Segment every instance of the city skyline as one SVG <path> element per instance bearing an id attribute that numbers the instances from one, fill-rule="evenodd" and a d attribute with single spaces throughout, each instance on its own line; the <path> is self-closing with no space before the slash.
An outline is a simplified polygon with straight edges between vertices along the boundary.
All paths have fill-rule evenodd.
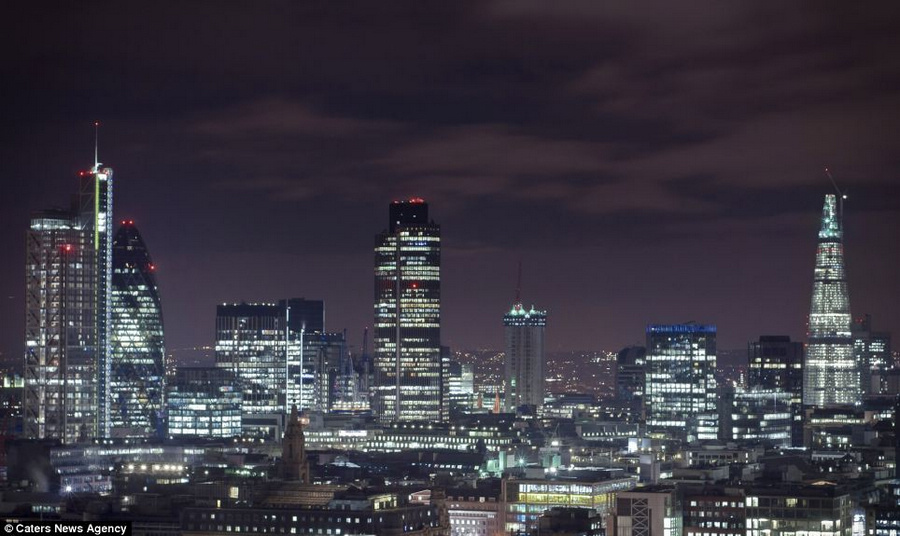
<path id="1" fill-rule="evenodd" d="M 488 3 L 483 8 L 464 3 L 428 13 L 401 6 L 402 18 L 362 9 L 350 26 L 375 42 L 366 61 L 340 41 L 343 19 L 297 7 L 246 14 L 224 8 L 210 19 L 210 31 L 185 44 L 156 39 L 153 28 L 174 23 L 186 35 L 201 13 L 191 6 L 142 17 L 125 7 L 41 14 L 48 30 L 43 44 L 12 27 L 3 39 L 26 44 L 9 63 L 14 77 L 2 154 L 10 187 L 1 200 L 0 314 L 11 320 L 0 331 L 0 349 L 6 362 L 21 362 L 24 300 L 22 230 L 33 210 L 65 204 L 92 155 L 92 120 L 101 119 L 100 157 L 116 169 L 116 218 L 135 219 L 154 251 L 169 348 L 213 344 L 216 304 L 300 296 L 325 300 L 331 327 L 348 329 L 348 342 L 357 347 L 370 320 L 371 229 L 381 228 L 383 206 L 392 200 L 423 196 L 443 226 L 442 342 L 452 348 L 503 347 L 503 327 L 496 319 L 514 294 L 517 262 L 524 261 L 523 290 L 555 318 L 547 333 L 547 349 L 616 349 L 641 341 L 645 324 L 700 319 L 718 324 L 720 349 L 742 348 L 762 334 L 782 334 L 805 341 L 820 197 L 834 190 L 821 170 L 828 165 L 849 197 L 846 203 L 846 263 L 855 316 L 870 313 L 878 329 L 900 332 L 900 316 L 891 302 L 900 290 L 895 271 L 900 218 L 893 140 L 900 129 L 895 81 L 897 39 L 889 16 L 852 13 L 831 5 L 816 19 L 803 7 L 742 7 L 743 18 L 718 10 L 670 21 L 645 10 L 604 11 L 581 5 L 550 13 L 532 4 Z M 77 31 L 81 21 L 103 22 L 122 47 L 104 47 Z M 71 92 L 71 82 L 84 76 L 116 83 Z M 745 28 L 745 16 L 775 17 L 781 25 Z M 247 31 L 259 37 L 237 49 L 225 37 Z M 421 26 L 445 38 L 441 43 L 422 40 Z M 64 50 L 54 64 L 45 62 L 45 47 Z M 296 33 L 274 21 L 280 16 L 300 28 Z M 422 44 L 421 57 L 409 51 L 413 42 Z M 552 25 L 532 26 L 549 15 Z"/>

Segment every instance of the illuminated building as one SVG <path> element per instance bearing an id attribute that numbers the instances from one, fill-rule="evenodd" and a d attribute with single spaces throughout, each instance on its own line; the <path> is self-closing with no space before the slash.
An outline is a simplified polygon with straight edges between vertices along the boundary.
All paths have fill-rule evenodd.
<path id="1" fill-rule="evenodd" d="M 739 390 L 734 394 L 734 398 L 730 421 L 730 430 L 726 430 L 725 439 L 758 443 L 762 443 L 773 446 L 792 446 L 792 427 L 793 407 L 791 401 L 792 394 L 784 391 L 769 389 L 758 389 Z"/>
<path id="2" fill-rule="evenodd" d="M 677 494 L 674 488 L 661 486 L 650 486 L 619 493 L 615 505 L 607 519 L 606 532 L 611 536 L 649 536 L 653 535 L 664 536 L 682 536 L 682 513 Z"/>
<path id="3" fill-rule="evenodd" d="M 885 394 L 879 381 L 872 383 L 873 374 L 893 367 L 893 361 L 891 351 L 891 333 L 872 331 L 872 320 L 871 315 L 867 314 L 862 317 L 854 320 L 852 324 L 851 329 L 855 358 L 860 365 L 862 389 L 863 394 Z"/>
<path id="4" fill-rule="evenodd" d="M 381 421 L 404 420 L 445 421 L 449 410 L 444 399 L 443 372 L 440 338 L 441 291 L 440 278 L 440 227 L 428 218 L 428 205 L 422 199 L 414 198 L 407 201 L 397 201 L 389 206 L 389 228 L 376 237 L 375 254 L 375 299 L 374 360 L 373 411 Z"/>
<path id="5" fill-rule="evenodd" d="M 26 240 L 26 330 L 24 418 L 25 436 L 33 438 L 57 438 L 66 443 L 99 436 L 107 436 L 109 432 L 109 347 L 112 259 L 113 170 L 100 165 L 95 148 L 95 161 L 91 170 L 79 172 L 79 189 L 71 212 L 47 211 L 33 216 Z"/>
<path id="6" fill-rule="evenodd" d="M 79 213 L 83 229 L 91 235 L 95 259 L 93 276 L 95 280 L 94 292 L 96 323 L 97 403 L 98 434 L 103 437 L 110 436 L 110 387 L 111 365 L 110 353 L 112 273 L 113 211 L 113 170 L 107 167 L 102 168 L 95 155 L 95 164 L 91 170 L 81 175 L 79 198 L 80 206 Z"/>
<path id="7" fill-rule="evenodd" d="M 556 507 L 578 507 L 594 509 L 603 518 L 615 509 L 616 497 L 634 488 L 636 484 L 636 477 L 629 477 L 601 479 L 572 479 L 573 475 L 563 478 L 561 473 L 559 479 L 504 479 L 502 500 L 506 505 L 506 533 L 524 533 L 534 531 L 538 528 L 538 520 L 546 510 Z"/>
<path id="8" fill-rule="evenodd" d="M 505 505 L 499 501 L 500 489 L 485 490 L 472 488 L 448 489 L 447 505 L 449 521 L 451 529 L 451 536 L 494 536 L 506 533 L 503 525 Z"/>
<path id="9" fill-rule="evenodd" d="M 296 404 L 300 410 L 328 410 L 333 380 L 343 353 L 343 334 L 324 334 L 324 306 L 322 301 L 295 298 L 274 303 L 224 304 L 217 307 L 216 330 L 216 366 L 232 371 L 242 387 L 244 415 L 288 413 L 290 406 Z"/>
<path id="10" fill-rule="evenodd" d="M 202 461 L 206 452 L 206 448 L 193 446 L 127 444 L 119 443 L 104 444 L 86 444 L 75 446 L 55 447 L 50 450 L 49 461 L 60 480 L 60 488 L 66 493 L 109 493 L 113 491 L 115 476 L 124 477 L 138 474 L 145 486 L 151 479 L 157 483 L 187 483 L 189 470 L 193 465 Z"/>
<path id="11" fill-rule="evenodd" d="M 161 432 L 161 415 L 163 408 L 165 371 L 162 311 L 155 276 L 155 268 L 142 237 L 132 221 L 123 221 L 113 241 L 113 261 L 111 321 L 110 413 L 110 435 L 114 437 L 148 437 Z"/>
<path id="12" fill-rule="evenodd" d="M 242 416 L 241 412 L 242 398 L 236 378 L 229 370 L 213 367 L 204 367 L 190 368 L 184 367 L 178 369 L 172 382 L 167 385 L 166 398 L 169 437 L 193 437 L 224 438 L 237 437 L 241 435 Z"/>
<path id="13" fill-rule="evenodd" d="M 859 403 L 861 394 L 860 367 L 855 358 L 851 336 L 851 316 L 844 262 L 841 215 L 838 213 L 836 195 L 826 195 L 819 233 L 809 323 L 809 339 L 804 370 L 804 386 L 803 397 L 804 405 L 814 407 L 824 407 Z"/>
<path id="14" fill-rule="evenodd" d="M 683 515 L 683 536 L 704 536 L 710 534 L 718 536 L 746 536 L 746 516 L 745 495 L 742 489 L 729 487 L 704 487 L 697 489 L 684 489 L 682 503 Z"/>
<path id="15" fill-rule="evenodd" d="M 451 408 L 456 408 L 464 410 L 471 409 L 474 405 L 474 372 L 473 365 L 469 364 L 462 364 L 457 361 L 450 360 L 447 367 L 448 375 L 448 391 Z"/>
<path id="16" fill-rule="evenodd" d="M 667 432 L 687 440 L 702 439 L 717 439 L 718 430 L 717 400 L 715 375 L 716 367 L 716 326 L 689 323 L 680 325 L 651 325 L 647 327 L 646 382 L 645 399 L 648 429 L 652 432 Z"/>
<path id="17" fill-rule="evenodd" d="M 746 489 L 746 536 L 781 536 L 802 534 L 824 536 L 852 536 L 852 516 L 853 502 L 845 489 L 830 482 L 823 481 L 808 485 L 791 485 L 784 483 L 767 487 Z"/>
<path id="18" fill-rule="evenodd" d="M 803 446 L 803 377 L 804 345 L 800 342 L 792 342 L 789 336 L 761 336 L 758 341 L 751 342 L 748 346 L 749 369 L 748 380 L 748 388 L 753 389 L 773 390 L 790 393 L 790 400 L 792 417 L 791 430 L 791 446 Z"/>
<path id="19" fill-rule="evenodd" d="M 25 437 L 35 439 L 59 439 L 64 443 L 71 443 L 97 436 L 97 386 L 98 366 L 96 346 L 97 328 L 93 235 L 84 229 L 77 215 L 64 211 L 46 211 L 33 216 L 26 237 L 26 297 L 23 423 Z"/>
<path id="20" fill-rule="evenodd" d="M 186 508 L 181 518 L 181 533 L 185 536 L 229 536 L 235 533 L 318 535 L 371 535 L 380 534 L 418 536 L 450 536 L 450 529 L 443 498 L 439 492 L 433 492 L 429 503 L 410 502 L 408 494 L 351 489 L 324 494 L 324 489 L 316 495 L 329 495 L 317 501 L 305 501 L 309 504 L 264 500 L 260 505 L 237 507 L 208 507 Z M 314 488 L 327 488 L 327 486 L 307 486 Z"/>
<path id="21" fill-rule="evenodd" d="M 519 300 L 504 317 L 505 341 L 505 377 L 508 381 L 504 386 L 504 407 L 506 412 L 515 412 L 522 406 L 543 407 L 545 391 L 545 368 L 544 335 L 547 317 L 546 312 L 537 310 L 532 306 L 530 310 L 525 309 Z"/>

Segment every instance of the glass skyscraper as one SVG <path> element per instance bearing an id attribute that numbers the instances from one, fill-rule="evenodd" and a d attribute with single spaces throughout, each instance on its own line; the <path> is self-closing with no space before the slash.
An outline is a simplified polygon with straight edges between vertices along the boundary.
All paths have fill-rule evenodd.
<path id="1" fill-rule="evenodd" d="M 109 435 L 109 392 L 111 311 L 113 171 L 96 161 L 90 171 L 80 172 L 78 195 L 71 211 L 44 211 L 33 216 L 26 238 L 26 284 L 25 385 L 23 405 L 25 436 L 32 438 L 55 438 L 68 443 Z"/>
<path id="2" fill-rule="evenodd" d="M 111 345 L 110 390 L 110 436 L 115 437 L 148 437 L 161 432 L 161 417 L 164 401 L 165 357 L 161 304 L 155 277 L 155 267 L 144 242 L 133 221 L 123 221 L 113 240 L 113 266 L 111 306 L 112 331 L 110 338 Z"/>
<path id="3" fill-rule="evenodd" d="M 530 310 L 523 307 L 521 303 L 516 303 L 504 317 L 505 343 L 505 365 L 504 408 L 506 412 L 515 412 L 520 406 L 532 406 L 536 409 L 543 406 L 545 391 L 545 352 L 544 335 L 547 318 L 546 312 L 537 310 L 532 306 Z"/>
<path id="4" fill-rule="evenodd" d="M 652 432 L 666 432 L 688 440 L 701 439 L 717 439 L 718 431 L 717 396 L 715 373 L 717 360 L 716 345 L 716 325 L 689 324 L 675 325 L 648 325 L 647 330 L 646 379 L 645 398 L 648 428 Z"/>
<path id="5" fill-rule="evenodd" d="M 373 389 L 373 411 L 382 421 L 407 420 L 444 421 L 449 415 L 444 395 L 440 334 L 441 295 L 440 274 L 440 227 L 428 218 L 428 205 L 419 197 L 406 201 L 396 201 L 389 206 L 389 228 L 376 237 L 375 254 L 375 301 L 374 357 L 375 379 Z"/>
<path id="6" fill-rule="evenodd" d="M 861 393 L 860 366 L 855 357 L 851 335 L 851 318 L 842 239 L 843 235 L 841 217 L 838 211 L 836 195 L 830 194 L 825 197 L 818 240 L 811 307 L 809 318 L 809 340 L 804 371 L 804 386 L 803 399 L 804 405 L 818 408 L 840 405 L 851 405 L 859 402 Z"/>
<path id="7" fill-rule="evenodd" d="M 338 369 L 344 342 L 343 334 L 324 333 L 324 305 L 322 301 L 296 298 L 275 303 L 235 304 L 224 304 L 217 307 L 216 330 L 216 366 L 230 370 L 236 377 L 243 395 L 242 411 L 246 414 L 267 414 L 288 412 L 293 404 L 302 410 L 328 410 L 334 371 Z"/>
<path id="8" fill-rule="evenodd" d="M 90 235 L 95 256 L 94 273 L 95 282 L 96 346 L 98 406 L 97 411 L 97 433 L 104 438 L 110 435 L 110 385 L 109 381 L 111 372 L 110 347 L 111 319 L 112 242 L 113 226 L 113 170 L 108 167 L 102 167 L 95 157 L 95 163 L 91 170 L 80 174 L 79 207 L 79 216 L 81 227 Z"/>
<path id="9" fill-rule="evenodd" d="M 96 296 L 95 259 L 91 234 L 82 229 L 78 216 L 69 211 L 46 211 L 33 215 L 26 237 L 26 301 L 23 424 L 25 437 L 35 439 L 56 438 L 67 444 L 97 436 L 97 405 Z"/>

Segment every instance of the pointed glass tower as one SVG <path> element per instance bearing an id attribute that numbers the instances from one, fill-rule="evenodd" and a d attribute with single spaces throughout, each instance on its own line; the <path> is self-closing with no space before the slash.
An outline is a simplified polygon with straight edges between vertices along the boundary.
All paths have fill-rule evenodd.
<path id="1" fill-rule="evenodd" d="M 825 198 L 819 235 L 811 307 L 809 318 L 809 341 L 804 372 L 804 386 L 803 401 L 806 406 L 821 407 L 855 404 L 860 400 L 860 371 L 854 356 L 851 334 L 851 318 L 842 242 L 843 231 L 836 196 L 830 194 Z"/>
<path id="2" fill-rule="evenodd" d="M 114 437 L 150 437 L 162 430 L 160 420 L 163 403 L 165 371 L 162 311 L 155 276 L 155 269 L 145 244 L 132 220 L 124 221 L 115 236 L 112 247 L 111 340 L 109 388 L 110 435 Z"/>

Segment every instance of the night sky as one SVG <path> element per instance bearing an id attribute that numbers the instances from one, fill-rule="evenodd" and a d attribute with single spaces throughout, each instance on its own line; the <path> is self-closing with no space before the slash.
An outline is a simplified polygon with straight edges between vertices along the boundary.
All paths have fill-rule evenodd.
<path id="1" fill-rule="evenodd" d="M 787 334 L 804 341 L 822 196 L 833 190 L 822 170 L 828 165 L 848 196 L 845 239 L 852 311 L 873 314 L 875 326 L 900 336 L 900 4 L 833 2 L 564 2 L 501 2 L 76 2 L 6 6 L 2 23 L 0 250 L 0 349 L 7 359 L 21 356 L 24 320 L 24 236 L 31 211 L 67 204 L 77 187 L 77 172 L 93 164 L 93 120 L 101 120 L 100 160 L 115 169 L 115 218 L 135 220 L 158 267 L 168 348 L 212 344 L 216 303 L 302 297 L 326 300 L 326 328 L 345 329 L 354 345 L 372 321 L 374 235 L 387 226 L 387 208 L 392 199 L 424 196 L 443 231 L 443 340 L 453 348 L 502 347 L 502 317 L 515 296 L 517 263 L 523 261 L 522 301 L 549 310 L 549 349 L 610 349 L 643 342 L 645 324 L 699 321 L 719 324 L 719 348 L 741 348 L 761 334 Z"/>

